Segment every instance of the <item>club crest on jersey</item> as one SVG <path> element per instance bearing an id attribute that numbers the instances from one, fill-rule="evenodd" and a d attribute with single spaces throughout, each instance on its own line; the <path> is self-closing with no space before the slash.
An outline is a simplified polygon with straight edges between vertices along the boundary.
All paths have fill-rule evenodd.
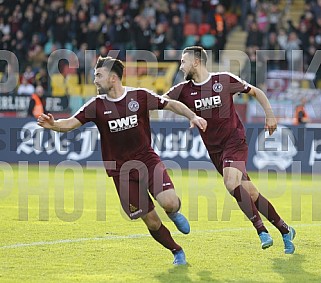
<path id="1" fill-rule="evenodd" d="M 139 109 L 139 103 L 137 101 L 133 100 L 131 100 L 128 104 L 128 106 L 129 110 L 133 112 L 137 112 Z"/>
<path id="2" fill-rule="evenodd" d="M 214 93 L 215 92 L 221 92 L 223 89 L 223 85 L 220 83 L 215 83 L 213 86 Z"/>

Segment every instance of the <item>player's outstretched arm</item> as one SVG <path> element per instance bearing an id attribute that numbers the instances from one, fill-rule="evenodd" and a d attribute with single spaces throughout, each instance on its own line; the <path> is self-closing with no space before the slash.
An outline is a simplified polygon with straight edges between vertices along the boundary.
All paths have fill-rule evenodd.
<path id="1" fill-rule="evenodd" d="M 38 125 L 44 128 L 49 129 L 60 132 L 67 132 L 79 127 L 82 125 L 79 120 L 73 117 L 67 118 L 68 119 L 63 119 L 55 120 L 52 114 L 48 113 L 46 116 L 46 114 L 42 114 L 38 117 L 37 122 Z"/>
<path id="2" fill-rule="evenodd" d="M 164 109 L 169 110 L 176 113 L 177 114 L 187 117 L 190 121 L 190 126 L 192 129 L 195 125 L 196 126 L 202 130 L 204 133 L 207 127 L 207 121 L 204 119 L 198 116 L 185 105 L 182 103 L 178 101 L 172 100 L 169 99 L 167 104 Z"/>
<path id="3" fill-rule="evenodd" d="M 273 133 L 277 128 L 277 121 L 275 117 L 271 106 L 264 92 L 258 88 L 251 85 L 251 89 L 248 94 L 252 96 L 257 99 L 257 100 L 265 111 L 266 118 L 265 125 L 265 130 L 269 131 L 269 134 L 272 135 Z"/>

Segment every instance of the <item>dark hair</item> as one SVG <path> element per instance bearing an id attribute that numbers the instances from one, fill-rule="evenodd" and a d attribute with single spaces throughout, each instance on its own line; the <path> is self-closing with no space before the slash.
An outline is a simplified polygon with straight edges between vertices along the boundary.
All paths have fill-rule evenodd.
<path id="1" fill-rule="evenodd" d="M 119 78 L 121 81 L 123 74 L 124 65 L 121 60 L 115 59 L 109 56 L 105 57 L 100 56 L 97 61 L 95 68 L 95 69 L 104 67 L 105 68 L 109 70 L 110 72 L 114 72 Z"/>
<path id="2" fill-rule="evenodd" d="M 199 46 L 189 46 L 191 47 L 187 47 L 183 50 L 183 54 L 187 53 L 192 55 L 199 59 L 205 66 L 207 62 L 207 54 L 203 47 Z"/>

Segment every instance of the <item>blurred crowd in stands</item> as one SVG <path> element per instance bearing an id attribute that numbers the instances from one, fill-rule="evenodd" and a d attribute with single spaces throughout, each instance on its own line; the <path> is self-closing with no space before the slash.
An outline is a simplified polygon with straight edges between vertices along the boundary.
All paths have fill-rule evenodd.
<path id="1" fill-rule="evenodd" d="M 285 60 L 274 60 L 269 62 L 268 66 L 268 70 L 292 70 L 301 72 L 305 72 L 308 68 L 316 52 L 321 46 L 321 0 L 307 0 L 303 1 L 295 0 L 287 0 L 281 10 L 278 1 L 248 1 L 255 4 L 250 6 L 246 19 L 242 24 L 243 29 L 247 31 L 246 50 L 252 66 L 251 71 L 258 74 L 251 76 L 252 80 L 251 83 L 261 85 L 264 83 L 264 77 L 260 77 L 260 71 L 256 72 L 256 68 L 261 69 L 257 64 L 259 61 L 263 61 L 267 58 L 260 58 L 260 56 L 265 56 L 271 59 L 280 49 L 285 51 Z M 296 6 L 299 2 L 304 3 L 303 7 L 302 14 L 298 22 L 293 22 L 290 16 L 289 11 L 291 5 Z M 321 68 L 319 68 L 315 75 L 315 82 L 321 79 Z M 257 52 L 259 50 L 269 50 L 271 53 Z"/>
<path id="2" fill-rule="evenodd" d="M 126 50 L 150 50 L 156 55 L 158 61 L 164 61 L 164 49 L 182 49 L 185 40 L 184 27 L 186 22 L 198 25 L 205 22 L 211 26 L 209 33 L 225 39 L 227 33 L 223 22 L 225 9 L 229 9 L 230 1 L 219 1 L 177 0 L 173 1 L 133 0 L 128 1 L 114 0 L 107 1 L 91 0 L 57 1 L 41 0 L 1 0 L 0 5 L 0 49 L 12 51 L 17 57 L 19 64 L 19 82 L 22 86 L 18 93 L 32 94 L 36 85 L 42 85 L 45 91 L 49 90 L 48 83 L 50 78 L 46 77 L 48 57 L 57 49 L 67 49 L 76 53 L 79 61 L 78 75 L 81 82 L 81 74 L 86 73 L 85 66 L 91 68 L 97 58 L 90 53 L 86 53 L 86 50 L 96 50 L 98 54 L 105 56 L 109 50 L 119 50 L 118 58 L 126 61 Z M 4 73 L 2 81 L 7 80 L 12 68 L 2 61 L 0 65 L 0 72 Z M 215 14 L 217 10 L 221 13 L 220 22 L 217 27 Z M 64 65 L 62 61 L 60 71 L 64 72 Z M 225 44 L 220 44 L 222 50 Z"/>
<path id="3" fill-rule="evenodd" d="M 41 85 L 46 93 L 50 95 L 50 81 L 47 68 L 48 58 L 53 51 L 60 49 L 72 50 L 77 55 L 79 62 L 78 74 L 80 83 L 83 74 L 89 71 L 84 68 L 92 68 L 97 55 L 107 55 L 110 50 L 119 50 L 118 58 L 126 61 L 126 50 L 151 50 L 160 62 L 164 60 L 164 50 L 178 50 L 192 44 L 202 45 L 207 49 L 212 49 L 214 53 L 213 60 L 219 62 L 218 51 L 224 50 L 229 30 L 238 25 L 247 32 L 246 51 L 254 67 L 250 69 L 255 72 L 257 59 L 256 50 L 286 50 L 286 60 L 275 61 L 267 66 L 272 69 L 307 68 L 316 51 L 321 48 L 321 0 L 305 0 L 305 9 L 299 22 L 293 22 L 286 17 L 289 7 L 299 0 L 170 0 L 127 0 L 69 0 L 65 1 L 55 0 L 0 0 L 0 49 L 12 51 L 19 60 L 19 77 L 9 76 L 14 70 L 4 61 L 0 61 L 1 82 L 18 79 L 20 85 L 11 93 L 33 94 L 36 86 Z M 303 66 L 300 66 L 299 53 L 291 53 L 292 50 L 303 50 Z M 251 79 L 253 84 L 262 83 L 259 76 L 253 75 Z M 66 62 L 62 62 L 59 66 L 62 74 L 65 70 Z M 96 54 L 85 52 L 94 49 Z M 2 88 L 0 93 L 10 93 Z M 317 78 L 321 77 L 318 72 Z"/>

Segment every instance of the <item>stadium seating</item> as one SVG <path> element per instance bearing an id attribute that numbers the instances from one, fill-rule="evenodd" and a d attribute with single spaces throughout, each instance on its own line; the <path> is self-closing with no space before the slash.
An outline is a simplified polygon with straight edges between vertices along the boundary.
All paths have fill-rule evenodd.
<path id="1" fill-rule="evenodd" d="M 52 73 L 51 78 L 52 96 L 61 96 L 66 95 L 67 91 L 67 87 L 65 78 L 59 73 L 60 74 L 53 74 Z"/>
<path id="2" fill-rule="evenodd" d="M 82 93 L 82 85 L 79 85 L 78 82 L 78 75 L 76 74 L 70 74 L 66 77 L 66 81 L 67 91 L 69 95 L 81 95 Z"/>
<path id="3" fill-rule="evenodd" d="M 155 86 L 155 77 L 151 76 L 141 76 L 143 77 L 139 77 L 139 86 L 143 88 L 148 88 L 146 89 L 154 90 Z"/>
<path id="4" fill-rule="evenodd" d="M 96 86 L 93 84 L 83 84 L 82 87 L 82 95 L 83 97 L 87 97 L 96 96 L 97 94 Z"/>
<path id="5" fill-rule="evenodd" d="M 196 35 L 198 32 L 197 25 L 193 23 L 187 23 L 185 24 L 184 25 L 184 34 L 185 36 L 192 35 Z"/>
<path id="6" fill-rule="evenodd" d="M 187 37 L 186 35 L 185 43 L 184 41 L 183 48 L 185 48 L 186 47 L 195 45 L 197 40 L 196 41 L 196 36 L 194 35 L 188 35 Z"/>
<path id="7" fill-rule="evenodd" d="M 210 33 L 211 28 L 210 24 L 206 23 L 203 23 L 199 25 L 198 32 L 198 33 L 201 37 L 202 35 Z"/>
<path id="8" fill-rule="evenodd" d="M 205 34 L 201 36 L 201 45 L 206 49 L 213 49 L 214 45 L 216 41 L 215 36 L 210 34 Z"/>

